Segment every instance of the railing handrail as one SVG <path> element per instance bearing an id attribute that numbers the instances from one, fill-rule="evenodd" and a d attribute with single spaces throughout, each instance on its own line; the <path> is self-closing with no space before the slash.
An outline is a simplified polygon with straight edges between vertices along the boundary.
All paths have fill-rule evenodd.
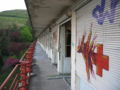
<path id="1" fill-rule="evenodd" d="M 13 75 L 20 65 L 21 64 L 16 64 L 12 71 L 10 73 L 4 81 L 0 86 L 0 90 L 3 90 L 4 87 Z M 22 61 L 24 58 L 27 52 L 30 47 L 29 47 L 23 55 L 19 61 Z"/>
<path id="2" fill-rule="evenodd" d="M 13 69 L 11 72 L 4 81 L 1 85 L 0 88 L 0 90 L 2 90 L 7 83 L 13 75 L 15 71 L 16 71 L 19 66 L 19 64 L 17 64 Z"/>

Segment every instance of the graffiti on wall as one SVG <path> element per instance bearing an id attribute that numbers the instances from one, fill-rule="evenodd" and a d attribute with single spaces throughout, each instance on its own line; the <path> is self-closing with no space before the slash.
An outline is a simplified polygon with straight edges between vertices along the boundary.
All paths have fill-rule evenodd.
<path id="1" fill-rule="evenodd" d="M 79 45 L 77 47 L 77 51 L 78 53 L 82 53 L 82 55 L 83 55 L 86 67 L 87 77 L 89 81 L 90 79 L 90 74 L 94 75 L 93 65 L 97 66 L 96 67 L 96 74 L 100 76 L 101 78 L 103 75 L 103 69 L 108 70 L 109 70 L 109 56 L 104 55 L 103 52 L 103 44 L 95 44 L 95 39 L 96 41 L 97 36 L 94 36 L 92 40 L 91 38 L 92 36 L 92 32 L 91 30 L 88 36 L 86 43 L 85 41 L 86 33 L 83 34 L 82 39 L 83 40 L 79 41 Z M 95 49 L 97 49 L 97 52 L 95 52 Z"/>
<path id="2" fill-rule="evenodd" d="M 98 23 L 98 24 L 102 25 L 104 22 L 105 18 L 107 18 L 108 19 L 110 23 L 114 23 L 115 16 L 116 12 L 116 8 L 118 4 L 120 1 L 120 0 L 111 0 L 110 9 L 110 11 L 108 11 L 106 10 L 105 12 L 106 0 L 101 0 L 101 5 L 98 5 L 93 9 L 92 14 L 93 17 L 96 18 L 96 19 Z"/>

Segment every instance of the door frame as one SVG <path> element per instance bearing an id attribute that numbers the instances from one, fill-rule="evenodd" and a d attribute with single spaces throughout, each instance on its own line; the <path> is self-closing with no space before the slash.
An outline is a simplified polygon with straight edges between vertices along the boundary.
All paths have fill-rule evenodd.
<path id="1" fill-rule="evenodd" d="M 64 21 L 59 24 L 59 49 L 58 47 L 59 53 L 59 63 L 61 60 L 61 49 L 60 51 L 61 47 L 61 41 L 60 43 L 61 35 L 61 27 L 63 27 L 63 25 L 66 25 L 64 24 L 72 20 L 70 19 L 72 18 L 67 18 L 69 19 L 65 19 Z M 61 72 L 64 73 L 65 73 L 64 70 L 64 61 L 63 59 L 62 61 L 62 68 Z M 71 27 L 71 42 L 72 40 L 72 25 Z M 64 59 L 66 58 L 64 54 Z M 70 56 L 70 58 L 71 58 L 71 57 Z M 70 62 L 71 64 L 71 61 Z M 59 70 L 58 69 L 58 71 L 59 71 Z M 71 74 L 71 71 L 70 72 Z"/>

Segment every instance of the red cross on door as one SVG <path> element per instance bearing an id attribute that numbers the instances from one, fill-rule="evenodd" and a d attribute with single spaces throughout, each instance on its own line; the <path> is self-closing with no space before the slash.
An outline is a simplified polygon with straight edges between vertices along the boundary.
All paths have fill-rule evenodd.
<path id="1" fill-rule="evenodd" d="M 103 69 L 108 70 L 109 70 L 109 56 L 107 56 L 103 55 L 103 44 L 98 44 L 97 47 L 97 52 L 95 56 L 96 58 L 96 64 L 95 62 L 96 66 L 96 74 L 102 77 Z"/>

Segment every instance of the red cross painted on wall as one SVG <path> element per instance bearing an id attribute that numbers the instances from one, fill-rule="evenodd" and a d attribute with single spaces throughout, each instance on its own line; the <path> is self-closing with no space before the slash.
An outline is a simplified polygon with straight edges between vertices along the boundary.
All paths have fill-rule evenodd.
<path id="1" fill-rule="evenodd" d="M 108 70 L 109 70 L 109 57 L 104 55 L 103 54 L 103 44 L 97 44 L 97 52 L 95 56 L 96 60 L 95 65 L 96 63 L 96 74 L 102 77 L 103 73 L 102 75 L 103 72 L 103 69 Z"/>
<path id="2" fill-rule="evenodd" d="M 79 44 L 77 48 L 77 52 L 79 53 L 83 53 L 82 54 L 85 60 L 86 68 L 86 69 L 88 80 L 90 79 L 90 73 L 92 74 L 94 73 L 93 68 L 93 64 L 97 65 L 96 66 L 96 74 L 100 76 L 101 78 L 103 75 L 103 69 L 108 70 L 109 70 L 109 56 L 104 55 L 103 52 L 103 44 L 95 44 L 95 42 L 94 42 L 96 38 L 96 36 L 92 38 L 94 39 L 92 40 L 91 41 L 92 32 L 93 31 L 91 31 L 88 36 L 88 38 L 86 42 L 84 42 L 86 34 L 85 36 L 85 32 L 82 38 L 81 42 L 79 42 Z M 96 49 L 97 49 L 97 52 L 93 51 Z"/>

